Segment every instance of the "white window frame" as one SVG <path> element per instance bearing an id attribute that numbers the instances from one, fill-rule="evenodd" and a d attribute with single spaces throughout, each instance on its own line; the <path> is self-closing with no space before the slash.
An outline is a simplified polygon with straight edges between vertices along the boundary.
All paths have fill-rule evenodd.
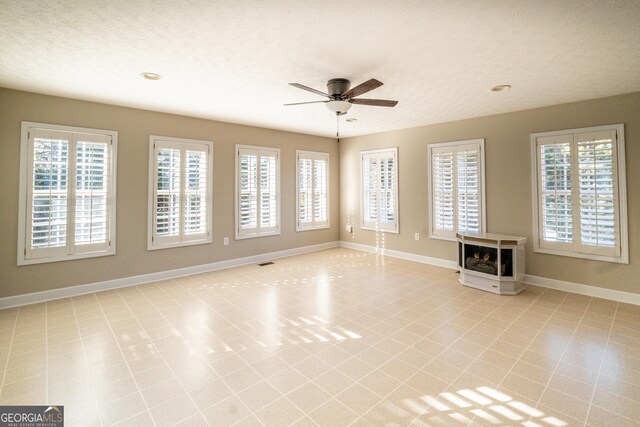
<path id="1" fill-rule="evenodd" d="M 486 185 L 485 162 L 485 138 L 456 141 L 428 144 L 428 161 L 428 186 L 429 238 L 452 241 L 456 240 L 457 208 L 457 180 L 454 179 L 454 219 L 453 217 L 454 230 L 435 230 L 435 217 L 434 213 L 435 205 L 433 201 L 434 194 L 433 187 L 433 168 L 432 159 L 433 149 L 445 147 L 459 147 L 473 145 L 479 145 L 479 174 L 480 184 L 479 188 L 481 193 L 480 198 L 480 228 L 479 233 L 486 233 Z M 454 173 L 457 177 L 457 165 Z"/>
<path id="2" fill-rule="evenodd" d="M 298 150 L 296 152 L 296 231 L 300 232 L 313 230 L 330 228 L 330 157 L 329 153 Z M 300 215 L 300 159 L 312 160 L 313 170 L 315 170 L 315 160 L 324 160 L 326 163 L 326 187 L 325 191 L 326 195 L 326 221 L 321 221 L 301 222 Z M 315 177 L 315 173 L 312 172 L 312 176 Z M 312 218 L 316 215 L 312 214 Z"/>
<path id="3" fill-rule="evenodd" d="M 154 250 L 212 243 L 213 193 L 213 141 L 200 140 L 150 135 L 149 140 L 149 171 L 147 237 L 147 250 Z M 184 232 L 185 198 L 184 190 L 185 174 L 181 173 L 180 208 L 180 235 L 167 239 L 158 237 L 155 232 L 156 228 L 155 202 L 157 187 L 157 161 L 156 148 L 160 145 L 179 149 L 183 152 L 191 147 L 197 150 L 207 149 L 207 180 L 206 195 L 207 199 L 206 208 L 206 232 L 201 235 L 196 235 L 192 237 L 185 237 Z M 184 156 L 181 156 L 181 170 L 184 171 Z"/>
<path id="4" fill-rule="evenodd" d="M 253 238 L 278 235 L 281 235 L 281 185 L 280 176 L 281 178 L 280 148 L 236 144 L 235 151 L 235 240 L 239 240 Z M 275 156 L 276 160 L 276 221 L 277 223 L 275 227 L 271 227 L 262 231 L 258 223 L 257 228 L 240 230 L 240 208 L 239 204 L 240 200 L 240 150 L 251 151 L 258 156 L 265 155 L 270 156 Z"/>
<path id="5" fill-rule="evenodd" d="M 533 208 L 533 246 L 534 252 L 625 264 L 629 264 L 627 208 L 626 173 L 624 124 L 609 125 L 545 132 L 531 133 L 531 157 Z M 602 131 L 615 131 L 616 137 L 615 150 L 617 154 L 616 159 L 617 173 L 613 172 L 616 179 L 618 197 L 617 204 L 618 209 L 620 256 L 612 256 L 581 252 L 571 248 L 572 244 L 553 244 L 554 242 L 541 243 L 542 230 L 541 215 L 540 210 L 541 204 L 540 200 L 541 194 L 539 187 L 540 175 L 540 164 L 538 144 L 538 138 L 574 136 L 572 135 Z M 575 163 L 575 158 L 572 150 L 571 163 Z M 574 225 L 579 214 L 574 212 Z M 572 171 L 577 170 L 573 166 Z"/>
<path id="6" fill-rule="evenodd" d="M 21 140 L 19 190 L 18 231 L 17 264 L 22 265 L 37 264 L 115 255 L 116 251 L 116 227 L 117 149 L 118 135 L 117 131 L 70 126 L 33 122 L 22 121 L 21 126 Z M 108 211 L 106 239 L 107 239 L 106 249 L 97 248 L 91 251 L 75 252 L 74 246 L 75 224 L 75 213 L 67 216 L 67 225 L 68 235 L 66 247 L 61 247 L 51 252 L 52 256 L 31 257 L 29 248 L 27 248 L 28 234 L 31 227 L 27 223 L 31 210 L 29 203 L 30 196 L 32 189 L 29 188 L 32 178 L 30 177 L 33 165 L 33 147 L 30 143 L 31 132 L 37 129 L 44 131 L 64 132 L 72 134 L 88 134 L 104 136 L 110 140 L 108 173 L 109 177 L 109 187 L 107 191 L 107 197 Z M 68 200 L 75 200 L 75 182 L 75 173 L 68 175 Z M 69 154 L 69 161 L 75 161 L 75 154 Z M 72 210 L 72 204 L 68 204 L 68 209 Z M 75 172 L 76 164 L 72 168 Z"/>
<path id="7" fill-rule="evenodd" d="M 361 151 L 360 162 L 360 184 L 361 194 L 360 198 L 361 218 L 361 229 L 379 232 L 385 232 L 399 234 L 399 212 L 398 157 L 398 147 L 388 148 L 372 150 L 367 150 Z M 378 157 L 392 157 L 394 161 L 393 167 L 395 206 L 394 216 L 395 222 L 391 224 L 382 224 L 379 222 L 380 210 L 378 213 L 378 222 L 365 221 L 365 194 L 364 163 L 366 158 L 371 156 Z"/>

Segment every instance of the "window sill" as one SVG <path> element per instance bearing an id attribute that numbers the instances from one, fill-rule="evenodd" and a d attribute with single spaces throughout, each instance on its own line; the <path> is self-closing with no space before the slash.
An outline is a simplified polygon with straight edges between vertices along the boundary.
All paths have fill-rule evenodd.
<path id="1" fill-rule="evenodd" d="M 236 234 L 235 239 L 236 240 L 241 240 L 255 238 L 273 236 L 279 235 L 281 234 L 280 230 L 276 230 L 278 231 L 272 231 L 260 233 L 258 233 L 243 235 Z"/>
<path id="2" fill-rule="evenodd" d="M 297 226 L 296 228 L 296 232 L 315 231 L 313 230 L 329 229 L 331 225 L 325 224 L 327 225 L 309 226 Z"/>
<path id="3" fill-rule="evenodd" d="M 115 247 L 113 249 L 106 251 L 95 252 L 85 253 L 70 255 L 56 256 L 37 258 L 33 258 L 27 259 L 22 256 L 18 258 L 17 266 L 20 266 L 49 263 L 69 261 L 100 257 L 108 256 L 112 256 L 116 254 Z"/>
<path id="4" fill-rule="evenodd" d="M 160 243 L 149 243 L 146 250 L 150 251 L 166 249 L 181 247 L 193 246 L 198 245 L 208 244 L 212 243 L 212 237 L 207 239 L 190 241 L 183 242 L 169 243 L 164 244 Z"/>
<path id="5" fill-rule="evenodd" d="M 624 253 L 621 257 L 617 257 L 602 255 L 588 254 L 571 251 L 534 247 L 534 253 L 540 253 L 544 254 L 562 256 L 585 259 L 590 260 L 623 264 L 629 264 L 628 255 Z"/>

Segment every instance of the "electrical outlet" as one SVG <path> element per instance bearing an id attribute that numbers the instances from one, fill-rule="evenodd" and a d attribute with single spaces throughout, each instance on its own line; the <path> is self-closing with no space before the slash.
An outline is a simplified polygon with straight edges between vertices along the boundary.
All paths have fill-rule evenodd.
<path id="1" fill-rule="evenodd" d="M 229 245 L 229 239 L 228 237 L 224 237 L 223 242 L 223 244 L 226 245 L 224 246 Z"/>
<path id="2" fill-rule="evenodd" d="M 420 240 L 420 233 L 415 233 L 414 235 L 414 239 L 417 241 Z"/>
<path id="3" fill-rule="evenodd" d="M 353 233 L 353 226 L 351 225 L 346 225 L 346 231 L 350 233 Z"/>

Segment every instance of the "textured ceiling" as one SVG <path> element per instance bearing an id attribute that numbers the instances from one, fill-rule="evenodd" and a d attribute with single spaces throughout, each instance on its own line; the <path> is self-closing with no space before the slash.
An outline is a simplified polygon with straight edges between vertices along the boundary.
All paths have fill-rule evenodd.
<path id="1" fill-rule="evenodd" d="M 470 0 L 466 1 L 294 0 L 0 0 L 0 86 L 43 93 L 325 136 L 335 136 L 336 118 L 321 103 L 285 108 L 282 103 L 321 100 L 318 96 L 286 85 L 293 81 L 325 91 L 328 78 L 345 77 L 354 85 L 373 77 L 385 84 L 364 97 L 400 100 L 396 108 L 353 106 L 346 117 L 358 117 L 357 123 L 340 122 L 341 136 L 351 136 L 640 91 L 640 1 L 586 0 Z M 163 75 L 162 81 L 146 81 L 138 75 L 145 70 Z M 495 93 L 489 89 L 499 84 L 512 84 L 509 92 Z"/>

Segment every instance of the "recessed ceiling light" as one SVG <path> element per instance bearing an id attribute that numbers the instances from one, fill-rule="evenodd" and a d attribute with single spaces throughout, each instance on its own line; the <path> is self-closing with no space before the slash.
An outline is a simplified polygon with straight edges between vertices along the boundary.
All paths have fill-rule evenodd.
<path id="1" fill-rule="evenodd" d="M 359 120 L 356 118 L 352 118 L 354 117 L 346 119 L 346 122 L 351 122 L 349 123 L 356 122 Z"/>
<path id="2" fill-rule="evenodd" d="M 495 92 L 499 92 L 509 90 L 511 87 L 511 85 L 500 85 L 493 87 L 491 90 Z"/>
<path id="3" fill-rule="evenodd" d="M 148 80 L 159 80 L 163 77 L 160 75 L 155 73 L 149 72 L 143 72 L 139 74 L 144 78 Z"/>

